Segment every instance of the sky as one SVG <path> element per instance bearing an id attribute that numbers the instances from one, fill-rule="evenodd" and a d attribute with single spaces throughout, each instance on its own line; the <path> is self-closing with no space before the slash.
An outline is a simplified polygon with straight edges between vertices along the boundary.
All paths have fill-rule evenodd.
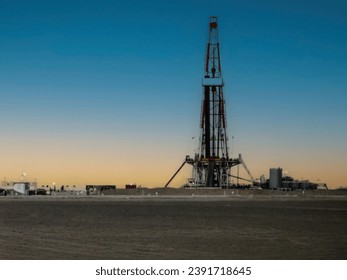
<path id="1" fill-rule="evenodd" d="M 327 184 L 332 188 L 347 185 L 347 16 L 347 2 L 335 0 L 325 1 L 251 1 L 194 1 L 184 0 L 170 1 L 148 0 L 108 1 L 104 0 L 32 1 L 0 0 L 0 136 L 0 179 L 17 181 L 25 171 L 28 180 L 37 180 L 38 184 L 50 185 L 54 182 L 58 185 L 115 184 L 120 187 L 130 183 L 151 187 L 163 186 L 184 160 L 186 154 L 193 156 L 198 147 L 204 57 L 207 40 L 209 16 L 218 16 L 220 43 L 228 128 L 232 158 L 240 153 L 254 177 L 269 176 L 269 168 L 281 166 L 288 176 Z M 187 165 L 172 183 L 172 187 L 180 187 L 191 175 L 191 167 Z"/>

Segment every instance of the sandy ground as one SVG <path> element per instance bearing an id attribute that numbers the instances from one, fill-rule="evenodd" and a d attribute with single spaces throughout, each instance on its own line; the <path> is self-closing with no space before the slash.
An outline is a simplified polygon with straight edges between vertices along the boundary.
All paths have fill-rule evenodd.
<path id="1" fill-rule="evenodd" d="M 257 199 L 248 197 L 238 198 L 229 196 L 217 197 L 193 197 L 185 198 L 126 196 L 72 197 L 57 197 L 0 198 L 0 259 L 347 259 L 347 201 L 346 197 L 336 198 L 318 198 L 312 199 L 292 197 Z"/>

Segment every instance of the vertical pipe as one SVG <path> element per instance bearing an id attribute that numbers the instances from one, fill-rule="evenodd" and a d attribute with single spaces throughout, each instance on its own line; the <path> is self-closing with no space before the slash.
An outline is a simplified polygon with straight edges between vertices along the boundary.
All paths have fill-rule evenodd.
<path id="1" fill-rule="evenodd" d="M 205 156 L 206 158 L 210 158 L 210 137 L 211 139 L 210 132 L 210 90 L 209 86 L 205 86 L 204 89 L 204 110 L 205 130 Z"/>
<path id="2" fill-rule="evenodd" d="M 216 155 L 216 130 L 216 120 L 215 122 L 216 114 L 215 110 L 216 108 L 216 99 L 215 101 L 216 93 L 216 87 L 214 86 L 212 86 L 212 156 L 215 157 Z"/>
<path id="3" fill-rule="evenodd" d="M 207 51 L 206 55 L 205 68 L 206 75 L 208 75 L 209 69 L 209 65 L 210 49 L 210 43 L 208 43 L 207 46 Z"/>

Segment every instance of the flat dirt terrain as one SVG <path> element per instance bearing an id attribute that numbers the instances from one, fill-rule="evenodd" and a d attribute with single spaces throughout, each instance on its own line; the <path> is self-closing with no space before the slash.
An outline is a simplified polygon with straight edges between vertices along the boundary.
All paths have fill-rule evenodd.
<path id="1" fill-rule="evenodd" d="M 98 197 L 62 198 L 45 197 L 41 198 L 0 198 L 0 259 L 347 259 L 347 200 L 330 198 L 320 199 L 237 199 L 226 197 L 209 199 L 208 197 L 183 199 L 165 198 L 137 198 L 106 196 Z"/>

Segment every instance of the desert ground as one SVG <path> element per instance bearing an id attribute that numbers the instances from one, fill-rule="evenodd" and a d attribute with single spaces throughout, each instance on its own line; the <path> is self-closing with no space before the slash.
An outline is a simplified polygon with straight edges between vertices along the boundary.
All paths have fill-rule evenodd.
<path id="1" fill-rule="evenodd" d="M 180 259 L 347 259 L 347 198 L 343 196 L 322 196 L 300 197 L 295 195 L 261 196 L 237 196 L 233 195 L 205 196 L 191 195 L 185 197 L 145 195 L 125 195 L 88 196 L 70 197 L 66 196 L 54 197 L 0 197 L 0 259 Z"/>

